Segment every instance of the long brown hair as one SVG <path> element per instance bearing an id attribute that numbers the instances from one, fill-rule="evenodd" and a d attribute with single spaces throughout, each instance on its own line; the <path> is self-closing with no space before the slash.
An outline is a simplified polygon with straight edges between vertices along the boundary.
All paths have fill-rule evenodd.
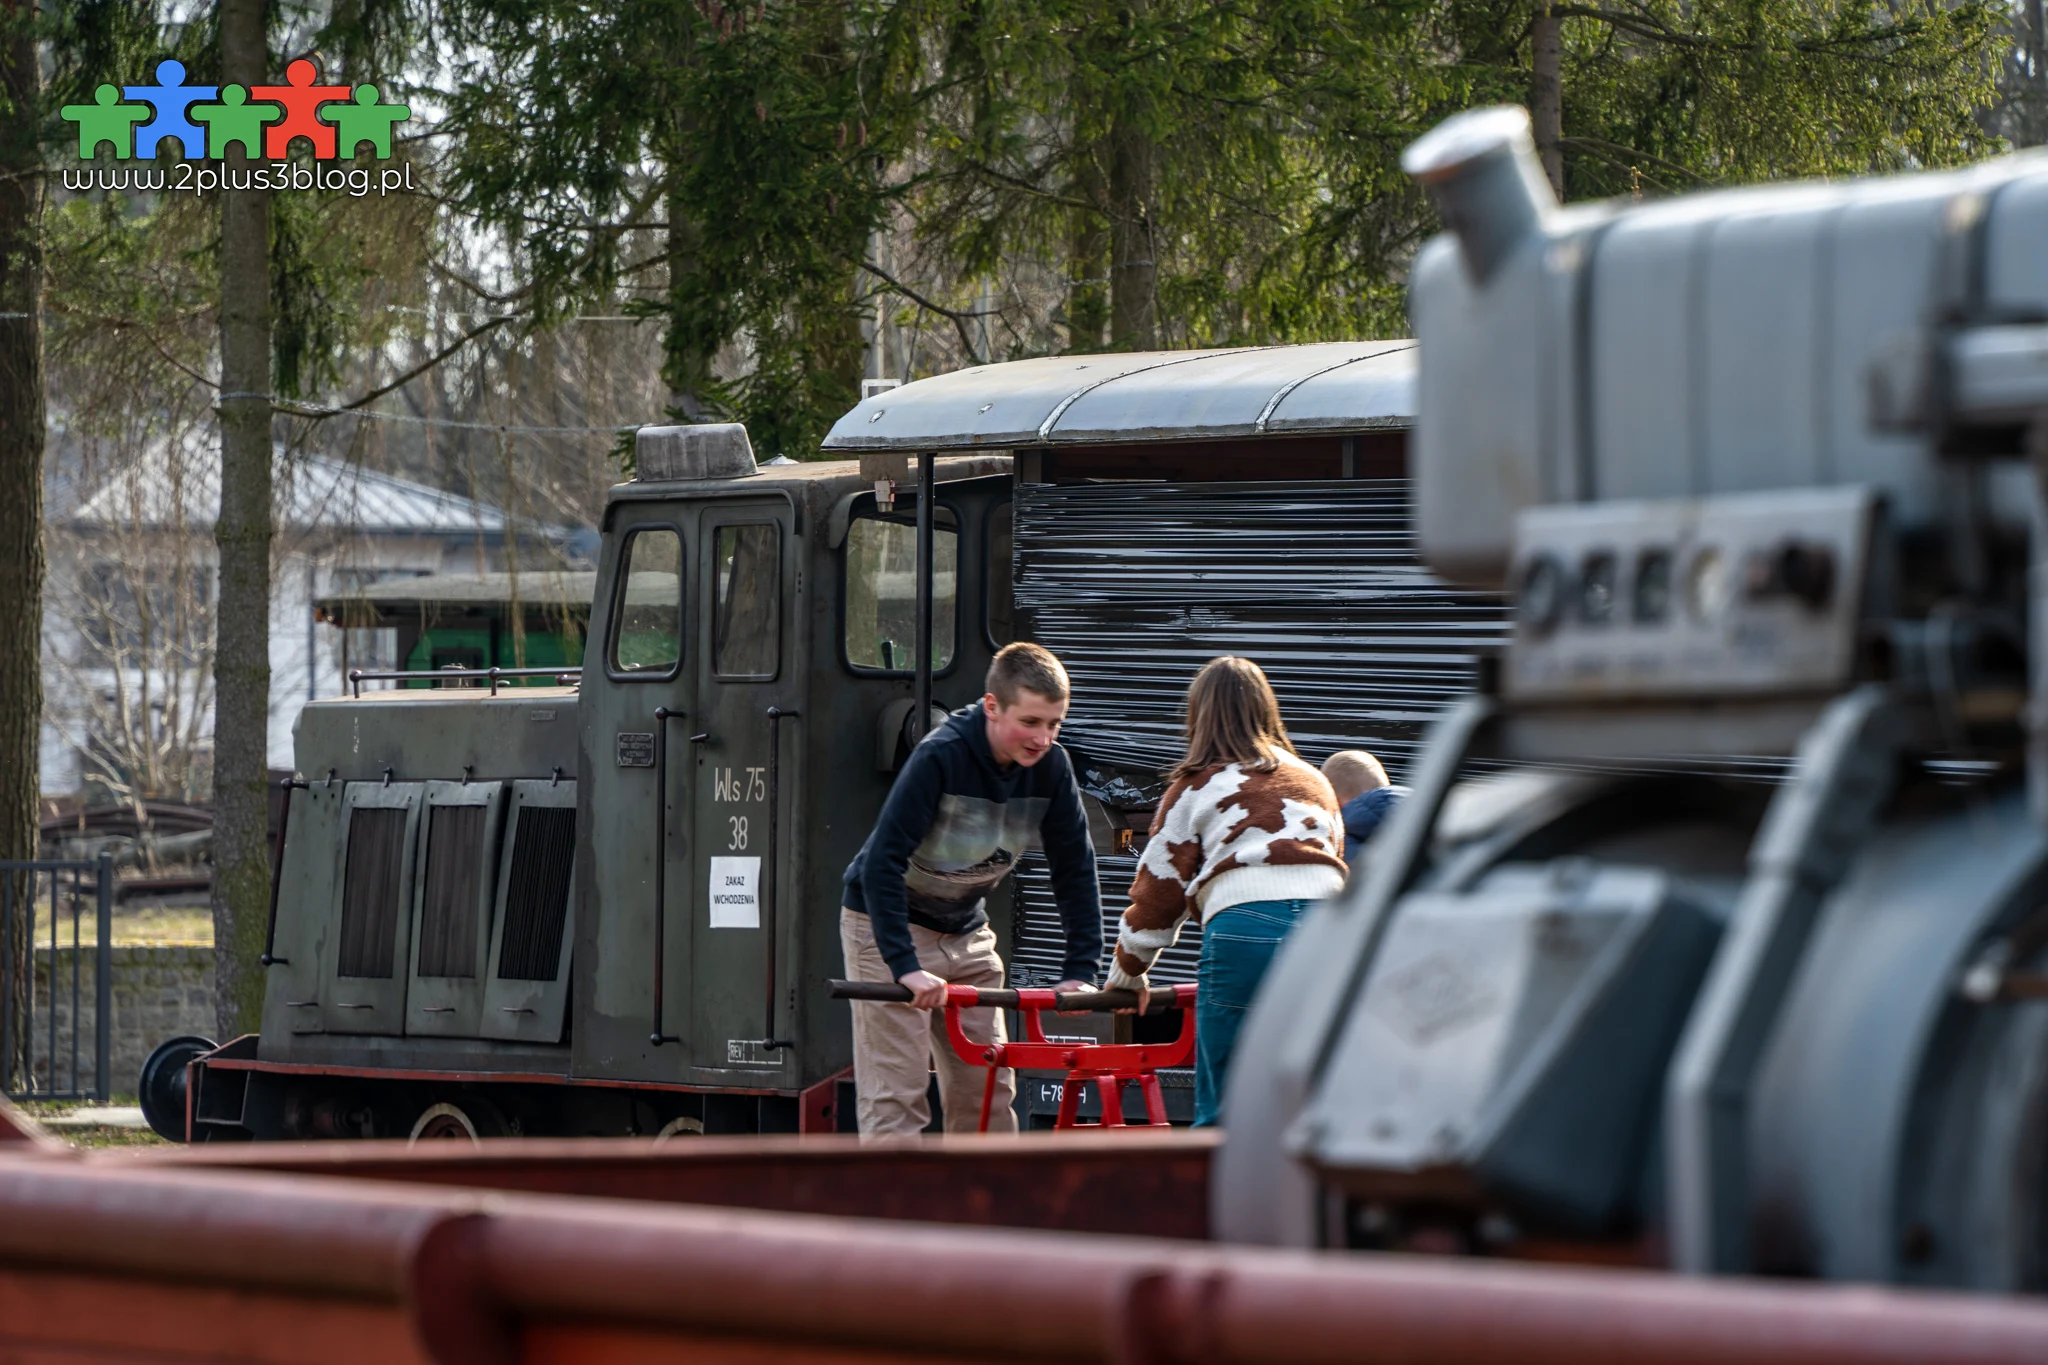
<path id="1" fill-rule="evenodd" d="M 1209 662 L 1195 677 L 1188 690 L 1186 729 L 1187 755 L 1169 774 L 1169 780 L 1177 781 L 1214 766 L 1235 762 L 1252 771 L 1270 771 L 1278 766 L 1280 753 L 1298 757 L 1282 721 L 1277 699 L 1262 669 L 1250 659 L 1224 655 Z"/>

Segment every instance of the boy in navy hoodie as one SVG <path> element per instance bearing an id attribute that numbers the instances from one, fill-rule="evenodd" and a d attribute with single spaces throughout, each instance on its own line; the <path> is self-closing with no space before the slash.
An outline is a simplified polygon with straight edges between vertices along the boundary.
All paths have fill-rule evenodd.
<path id="1" fill-rule="evenodd" d="M 984 698 L 952 715 L 910 753 L 872 833 L 845 873 L 841 930 L 848 979 L 898 982 L 914 991 L 914 1005 L 853 1002 L 854 1065 L 861 1137 L 918 1133 L 929 1123 L 928 1075 L 936 1069 L 947 1130 L 972 1131 L 978 1126 L 986 1069 L 959 1060 L 945 1037 L 942 1009 L 947 984 L 1002 987 L 1004 971 L 984 901 L 1028 849 L 1043 848 L 1066 938 L 1062 990 L 1088 989 L 1094 981 L 1102 950 L 1101 911 L 1095 861 L 1071 763 L 1056 739 L 1068 706 L 1069 680 L 1055 656 L 1035 645 L 1015 642 L 998 652 L 987 675 Z M 989 1131 L 1015 1131 L 1014 1076 L 1005 1068 L 998 1073 Z M 977 1043 L 1006 1039 L 1000 1011 L 983 1007 L 963 1012 L 963 1031 Z"/>

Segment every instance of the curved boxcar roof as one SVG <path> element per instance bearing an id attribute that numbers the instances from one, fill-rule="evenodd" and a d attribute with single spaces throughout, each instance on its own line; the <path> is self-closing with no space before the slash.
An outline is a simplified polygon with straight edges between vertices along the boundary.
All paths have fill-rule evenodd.
<path id="1" fill-rule="evenodd" d="M 1407 428 L 1414 412 L 1415 342 L 1382 340 L 1216 350 L 1049 357 L 981 366 L 932 377 L 867 398 L 835 424 L 822 445 L 828 451 L 918 451 L 999 449 L 1353 432 Z"/>

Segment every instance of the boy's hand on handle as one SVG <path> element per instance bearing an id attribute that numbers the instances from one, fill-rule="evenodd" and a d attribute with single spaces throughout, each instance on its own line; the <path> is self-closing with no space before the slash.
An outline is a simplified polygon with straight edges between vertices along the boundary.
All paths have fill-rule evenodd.
<path id="1" fill-rule="evenodd" d="M 1142 1015 L 1148 1010 L 1151 993 L 1148 978 L 1143 975 L 1122 984 L 1120 988 L 1132 990 L 1138 997 L 1137 1005 L 1133 1008 L 1123 1008 L 1115 1010 L 1116 1014 L 1127 1014 Z"/>
<path id="2" fill-rule="evenodd" d="M 912 1003 L 915 1007 L 928 1010 L 940 1009 L 946 1005 L 948 981 L 922 969 L 898 977 L 898 983 L 912 991 L 913 995 Z"/>

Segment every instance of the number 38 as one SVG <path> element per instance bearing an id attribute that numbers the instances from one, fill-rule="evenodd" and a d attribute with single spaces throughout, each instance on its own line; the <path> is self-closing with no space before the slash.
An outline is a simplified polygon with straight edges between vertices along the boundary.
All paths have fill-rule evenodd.
<path id="1" fill-rule="evenodd" d="M 744 816 L 730 816 L 731 831 L 730 848 L 734 850 L 745 850 L 748 842 L 748 819 Z"/>

